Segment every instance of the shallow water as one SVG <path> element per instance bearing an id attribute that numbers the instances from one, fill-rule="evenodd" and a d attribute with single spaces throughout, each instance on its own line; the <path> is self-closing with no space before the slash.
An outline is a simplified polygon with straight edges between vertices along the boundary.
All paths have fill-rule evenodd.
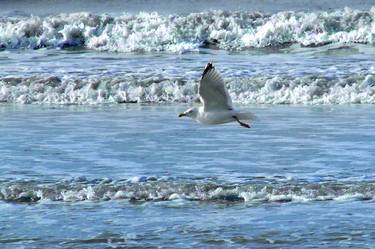
<path id="1" fill-rule="evenodd" d="M 167 14 L 175 13 L 182 14 L 213 10 L 226 10 L 239 11 L 243 10 L 256 11 L 272 12 L 294 10 L 325 10 L 341 8 L 349 6 L 358 9 L 365 9 L 373 6 L 372 0 L 364 0 L 356 1 L 344 0 L 336 2 L 321 0 L 310 1 L 306 0 L 301 0 L 297 2 L 289 0 L 264 0 L 260 2 L 256 0 L 236 0 L 229 2 L 222 0 L 207 0 L 203 1 L 189 0 L 182 1 L 176 0 L 147 0 L 143 1 L 131 0 L 114 0 L 105 2 L 99 1 L 77 1 L 69 0 L 62 2 L 55 2 L 52 4 L 47 0 L 31 1 L 15 1 L 3 0 L 0 14 L 8 16 L 19 15 L 46 15 L 63 13 L 80 12 L 84 11 L 98 14 L 107 13 L 118 15 L 125 13 L 156 12 Z"/>
<path id="2" fill-rule="evenodd" d="M 291 1 L 287 0 L 245 1 L 168 1 L 158 0 L 136 1 L 67 1 L 61 2 L 41 1 L 1 1 L 0 17 L 0 214 L 0 248 L 339 248 L 372 248 L 375 241 L 373 205 L 375 200 L 374 141 L 375 68 L 374 64 L 375 10 L 373 1 Z M 195 101 L 202 70 L 211 61 L 222 75 L 236 108 L 252 111 L 257 117 L 249 130 L 234 123 L 216 126 L 203 126 L 177 116 Z"/>
<path id="3" fill-rule="evenodd" d="M 241 106 L 254 112 L 258 118 L 251 129 L 244 129 L 235 123 L 218 126 L 203 126 L 177 117 L 177 113 L 185 109 L 185 105 L 163 106 L 147 105 L 85 106 L 27 106 L 3 105 L 0 108 L 2 137 L 0 147 L 2 179 L 0 183 L 1 210 L 8 215 L 0 217 L 2 248 L 24 247 L 29 248 L 49 247 L 100 248 L 104 246 L 183 247 L 197 246 L 213 247 L 310 248 L 333 246 L 370 248 L 373 241 L 373 201 L 375 197 L 375 176 L 372 172 L 374 139 L 373 108 L 365 105 L 308 107 L 300 106 Z"/>

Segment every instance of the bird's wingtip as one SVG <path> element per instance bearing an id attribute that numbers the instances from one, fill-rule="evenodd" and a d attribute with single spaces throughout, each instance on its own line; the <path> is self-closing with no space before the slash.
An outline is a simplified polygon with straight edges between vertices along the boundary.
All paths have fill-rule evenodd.
<path id="1" fill-rule="evenodd" d="M 212 63 L 210 61 L 206 66 L 202 75 L 203 78 L 205 74 L 212 69 L 214 69 L 214 67 Z"/>

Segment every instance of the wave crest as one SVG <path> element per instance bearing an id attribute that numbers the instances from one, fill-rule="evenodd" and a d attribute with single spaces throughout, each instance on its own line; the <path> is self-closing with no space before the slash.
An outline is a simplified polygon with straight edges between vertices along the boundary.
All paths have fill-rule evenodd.
<path id="1" fill-rule="evenodd" d="M 125 199 L 131 201 L 165 201 L 179 199 L 190 201 L 223 202 L 240 202 L 255 203 L 288 202 L 325 201 L 334 200 L 338 201 L 349 200 L 370 200 L 374 198 L 375 194 L 375 188 L 374 184 L 368 183 L 341 183 L 337 182 L 317 183 L 280 182 L 268 183 L 218 183 L 208 180 L 204 181 L 200 180 L 168 180 L 158 179 L 154 177 L 142 177 L 141 180 L 135 181 L 131 179 L 125 180 L 115 181 L 108 179 L 101 179 L 89 180 L 83 179 L 67 180 L 54 183 L 43 183 L 32 181 L 16 181 L 2 182 L 0 185 L 0 200 L 15 202 L 27 202 L 50 201 L 67 202 L 90 201 L 101 201 Z"/>
<path id="2" fill-rule="evenodd" d="M 277 47 L 295 43 L 305 46 L 319 46 L 331 43 L 358 43 L 373 44 L 375 40 L 375 7 L 367 11 L 362 11 L 347 8 L 338 11 L 294 12 L 290 11 L 276 13 L 272 15 L 254 12 L 237 12 L 221 11 L 194 13 L 187 15 L 174 15 L 164 16 L 157 13 L 147 13 L 143 12 L 136 15 L 125 15 L 116 17 L 86 13 L 61 14 L 52 16 L 42 17 L 35 16 L 29 17 L 4 17 L 0 19 L 0 48 L 31 48 L 36 49 L 44 47 L 56 48 L 81 47 L 101 51 L 136 52 L 164 51 L 181 53 L 189 51 L 197 51 L 200 47 L 218 48 L 228 50 L 241 50 L 250 48 Z"/>
<path id="3" fill-rule="evenodd" d="M 170 76 L 156 75 L 123 76 L 81 79 L 77 78 L 57 77 L 52 76 L 48 77 L 37 76 L 29 77 L 8 77 L 0 78 L 0 102 L 30 104 L 28 103 L 51 104 L 92 104 L 115 103 L 157 103 L 192 102 L 196 97 L 198 82 L 193 80 Z M 235 102 L 243 104 L 362 104 L 375 104 L 375 78 L 372 74 L 366 75 L 357 74 L 349 76 L 333 78 L 318 76 L 293 77 L 289 76 L 259 76 L 232 78 L 226 79 L 229 92 Z"/>

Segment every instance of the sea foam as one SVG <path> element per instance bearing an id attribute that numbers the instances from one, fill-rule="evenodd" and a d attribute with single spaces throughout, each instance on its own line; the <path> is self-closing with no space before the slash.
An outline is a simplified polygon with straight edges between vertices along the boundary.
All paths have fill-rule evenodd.
<path id="1" fill-rule="evenodd" d="M 202 47 L 217 48 L 227 50 L 242 50 L 251 48 L 274 47 L 287 46 L 295 43 L 304 46 L 319 46 L 331 43 L 358 43 L 373 44 L 375 40 L 375 8 L 363 11 L 346 8 L 342 10 L 330 11 L 296 12 L 288 11 L 271 14 L 256 12 L 242 12 L 220 11 L 193 13 L 186 15 L 164 15 L 142 12 L 135 15 L 125 14 L 121 16 L 98 15 L 87 13 L 62 14 L 43 17 L 36 16 L 24 17 L 0 17 L 0 48 L 7 49 L 27 48 L 36 49 L 45 47 L 55 48 L 79 47 L 101 51 L 136 52 L 165 51 L 175 53 L 181 53 L 195 51 Z"/>
<path id="2" fill-rule="evenodd" d="M 71 180 L 64 180 L 52 183 L 46 183 L 34 181 L 2 181 L 0 184 L 0 200 L 12 202 L 35 202 L 44 201 L 67 202 L 92 201 L 124 200 L 133 201 L 168 201 L 180 199 L 188 201 L 223 202 L 244 202 L 252 204 L 261 203 L 294 202 L 327 201 L 372 200 L 375 196 L 375 186 L 371 183 L 342 183 L 338 182 L 320 183 L 304 183 L 292 182 L 254 183 L 250 182 L 246 183 L 221 183 L 210 180 L 202 181 L 204 180 L 174 179 L 165 180 L 159 179 L 146 179 L 140 182 L 134 182 L 126 180 L 108 181 L 104 181 L 100 179 L 79 181 Z"/>
<path id="3" fill-rule="evenodd" d="M 198 81 L 160 74 L 152 76 L 148 75 L 129 75 L 109 77 L 96 77 L 81 78 L 48 76 L 14 77 L 6 77 L 0 78 L 0 102 L 28 104 L 34 103 L 39 104 L 95 104 L 118 103 L 183 103 L 195 101 L 197 94 Z M 234 102 L 242 104 L 306 104 L 310 105 L 321 104 L 375 104 L 375 90 L 374 85 L 375 79 L 372 74 L 357 74 L 353 75 L 336 77 L 310 76 L 295 77 L 278 75 L 274 76 L 265 76 L 259 75 L 244 77 L 229 77 L 225 79 L 229 92 Z"/>

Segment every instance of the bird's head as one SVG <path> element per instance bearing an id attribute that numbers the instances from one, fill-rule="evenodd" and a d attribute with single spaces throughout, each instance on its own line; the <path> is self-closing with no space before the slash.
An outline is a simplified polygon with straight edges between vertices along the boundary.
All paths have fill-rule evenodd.
<path id="1" fill-rule="evenodd" d="M 195 119 L 198 113 L 198 109 L 195 107 L 192 108 L 190 108 L 184 112 L 179 114 L 178 117 L 185 117 L 183 116 L 189 117 L 194 119 L 194 117 Z"/>

